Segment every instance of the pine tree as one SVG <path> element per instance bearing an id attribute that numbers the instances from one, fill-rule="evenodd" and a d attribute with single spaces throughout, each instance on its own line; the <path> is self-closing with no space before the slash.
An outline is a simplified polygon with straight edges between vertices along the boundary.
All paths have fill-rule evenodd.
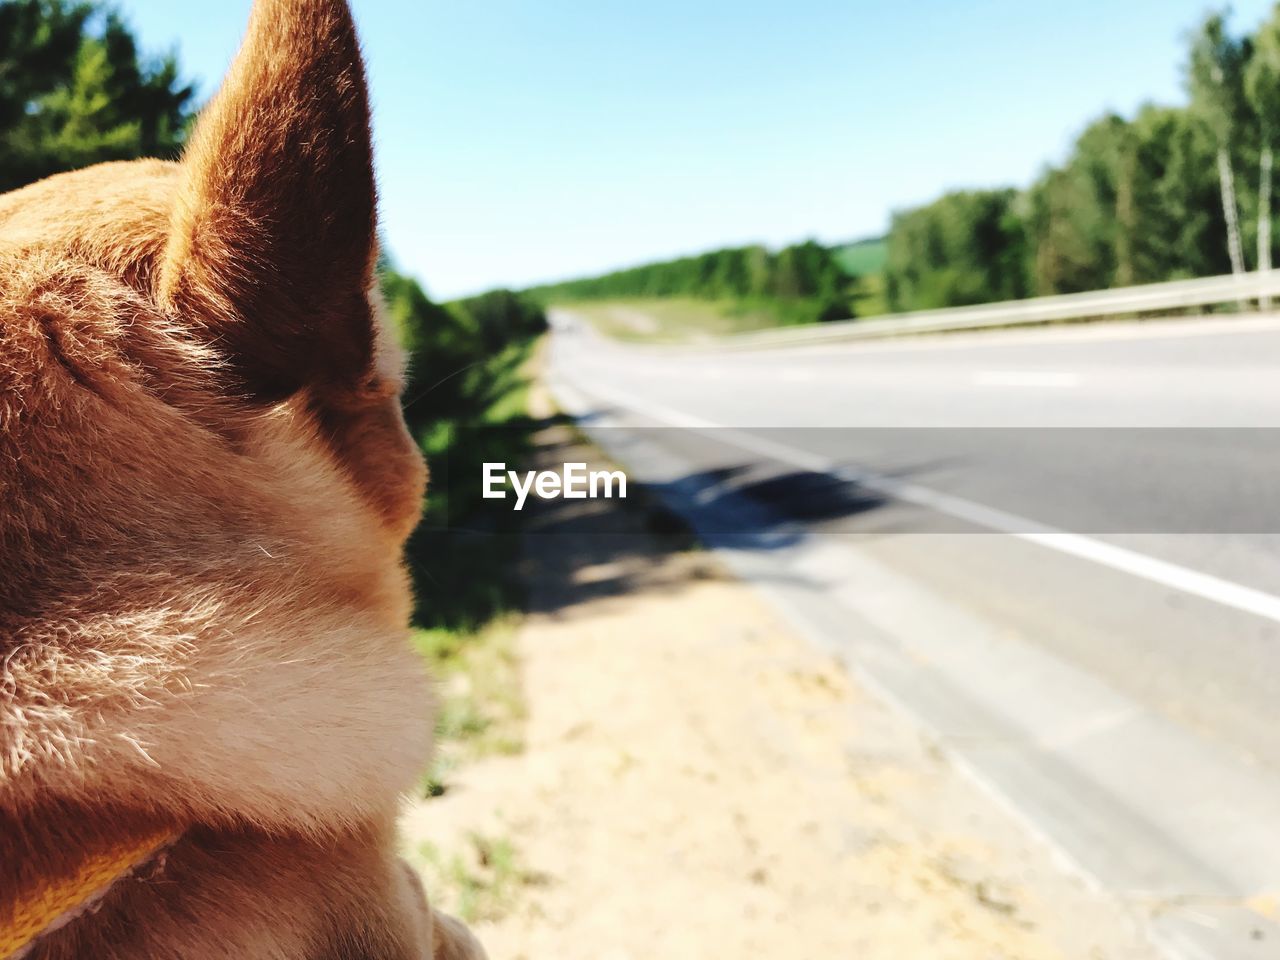
<path id="1" fill-rule="evenodd" d="M 172 156 L 179 150 L 190 119 L 193 89 L 179 81 L 176 60 L 171 56 L 149 63 L 140 56 L 134 37 L 120 18 L 88 3 L 70 3 L 65 0 L 0 0 L 0 193 L 59 172 L 99 162 L 147 156 Z"/>

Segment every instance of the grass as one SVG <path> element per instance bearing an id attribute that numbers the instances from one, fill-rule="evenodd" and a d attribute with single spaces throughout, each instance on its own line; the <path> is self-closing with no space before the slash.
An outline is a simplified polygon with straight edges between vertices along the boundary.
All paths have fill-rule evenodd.
<path id="1" fill-rule="evenodd" d="M 422 843 L 411 857 L 426 876 L 428 887 L 434 892 L 447 891 L 442 906 L 468 924 L 502 919 L 515 906 L 521 889 L 545 882 L 544 878 L 524 867 L 514 844 L 507 838 L 470 833 L 463 851 L 446 853 L 432 843 Z"/>
<path id="2" fill-rule="evenodd" d="M 444 795 L 461 767 L 482 757 L 514 754 L 523 750 L 525 706 L 515 641 L 525 594 L 516 573 L 523 531 L 523 515 L 483 500 L 482 465 L 487 462 L 525 463 L 540 425 L 529 413 L 529 390 L 540 342 L 527 316 L 507 334 L 515 306 L 487 299 L 474 310 L 433 305 L 415 283 L 388 273 L 390 315 L 400 319 L 402 337 L 415 362 L 415 381 L 405 401 L 406 422 L 428 462 L 431 478 L 423 521 L 408 542 L 405 557 L 414 578 L 415 598 L 413 643 L 436 681 L 436 759 L 419 781 L 421 798 Z M 517 890 L 533 876 L 521 867 L 513 843 L 503 838 L 469 833 L 458 848 L 445 852 L 429 844 L 406 852 L 455 911 L 471 922 L 498 916 L 512 905 Z"/>
<path id="3" fill-rule="evenodd" d="M 514 642 L 519 620 L 516 614 L 507 614 L 476 630 L 416 629 L 413 642 L 439 684 L 439 700 L 437 716 L 437 752 L 432 767 L 422 776 L 421 795 L 429 797 L 446 793 L 449 776 L 463 764 L 486 756 L 519 754 L 523 749 L 523 727 L 526 711 Z"/>
<path id="4" fill-rule="evenodd" d="M 887 258 L 887 242 L 885 238 L 871 238 L 844 245 L 836 249 L 835 257 L 840 266 L 851 275 L 861 277 L 883 273 Z"/>
<path id="5" fill-rule="evenodd" d="M 407 554 L 414 575 L 417 600 L 414 623 L 424 628 L 476 633 L 492 620 L 519 608 L 523 598 L 513 570 L 519 547 L 521 514 L 497 509 L 482 499 L 482 463 L 503 461 L 514 467 L 528 455 L 535 424 L 527 413 L 531 368 L 538 341 L 526 340 L 512 344 L 467 373 L 484 392 L 483 401 L 465 419 L 443 420 L 426 425 L 417 436 L 429 464 L 431 479 L 423 521 L 409 542 Z"/>
<path id="6" fill-rule="evenodd" d="M 850 276 L 857 278 L 858 283 L 853 299 L 853 305 L 857 317 L 864 318 L 883 315 L 890 312 L 885 296 L 884 271 L 887 259 L 887 242 L 885 238 L 873 238 L 854 242 L 835 249 L 834 255 L 837 262 Z"/>
<path id="7" fill-rule="evenodd" d="M 407 555 L 414 573 L 417 604 L 413 642 L 439 685 L 435 760 L 420 782 L 422 796 L 437 796 L 447 791 L 450 775 L 466 762 L 480 757 L 521 751 L 524 705 L 514 641 L 524 596 L 516 573 L 524 514 L 495 508 L 482 498 L 481 465 L 485 462 L 506 462 L 515 467 L 529 455 L 536 423 L 528 414 L 528 394 L 538 342 L 530 340 L 513 343 L 472 372 L 485 397 L 464 420 L 446 421 L 425 428 L 419 439 L 433 472 L 424 521 L 409 543 Z"/>
<path id="8" fill-rule="evenodd" d="M 567 311 L 581 316 L 606 335 L 623 341 L 685 343 L 815 321 L 808 303 L 762 302 L 758 303 L 685 297 L 637 298 L 599 301 L 577 301 L 560 305 Z M 883 315 L 889 312 L 885 297 L 883 272 L 887 255 L 887 244 L 885 238 L 871 238 L 835 248 L 835 257 L 840 266 L 858 281 L 851 302 L 853 314 L 860 318 Z"/>
<path id="9" fill-rule="evenodd" d="M 796 322 L 796 318 L 786 315 L 784 305 L 765 303 L 756 304 L 725 300 L 708 300 L 693 298 L 653 298 L 609 301 L 576 302 L 564 305 L 564 309 L 587 320 L 603 333 L 620 340 L 643 342 L 687 342 L 778 327 Z"/>
<path id="10" fill-rule="evenodd" d="M 497 359 L 497 365 L 504 369 L 510 368 L 516 371 L 507 388 L 501 392 L 494 403 L 485 414 L 485 420 L 490 423 L 501 424 L 525 418 L 528 413 L 530 388 L 534 377 L 533 365 L 541 342 L 541 338 L 521 340 L 508 345 L 501 351 Z"/>
<path id="11" fill-rule="evenodd" d="M 480 463 L 491 460 L 518 464 L 530 453 L 535 422 L 528 416 L 528 395 L 537 349 L 536 340 L 513 343 L 473 372 L 479 400 L 466 419 L 428 425 L 418 438 L 434 470 L 425 523 L 409 547 L 419 596 L 413 642 L 437 684 L 436 751 L 431 767 L 420 777 L 419 794 L 423 799 L 443 796 L 460 768 L 483 757 L 516 755 L 524 749 L 525 700 L 515 642 L 520 622 L 521 591 L 514 569 L 519 556 L 522 514 L 481 509 Z M 470 924 L 501 918 L 516 905 L 521 889 L 541 880 L 524 867 L 511 839 L 474 832 L 447 850 L 426 842 L 407 852 L 441 906 Z"/>
<path id="12" fill-rule="evenodd" d="M 857 288 L 853 298 L 853 303 L 857 318 L 866 318 L 885 315 L 890 312 L 885 293 L 885 283 L 883 273 L 873 273 L 864 275 L 859 278 Z"/>

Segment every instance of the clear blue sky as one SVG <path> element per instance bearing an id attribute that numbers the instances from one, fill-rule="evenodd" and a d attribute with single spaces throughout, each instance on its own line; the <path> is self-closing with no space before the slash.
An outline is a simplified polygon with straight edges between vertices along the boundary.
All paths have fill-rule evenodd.
<path id="1" fill-rule="evenodd" d="M 353 0 L 371 70 L 385 234 L 395 258 L 443 299 L 498 285 L 519 286 L 730 244 L 760 241 L 775 245 L 813 236 L 830 242 L 883 232 L 892 210 L 924 201 L 951 187 L 1028 183 L 1045 164 L 1061 157 L 1078 129 L 1107 108 L 1129 112 L 1143 101 L 1180 102 L 1185 33 L 1206 10 L 1203 0 L 1078 0 L 1073 4 L 1007 0 L 896 0 L 484 0 Z M 150 50 L 177 48 L 185 67 L 209 96 L 237 45 L 252 0 L 189 4 L 165 0 L 120 0 Z M 1270 0 L 1236 0 L 1236 25 L 1251 28 L 1267 13 Z"/>

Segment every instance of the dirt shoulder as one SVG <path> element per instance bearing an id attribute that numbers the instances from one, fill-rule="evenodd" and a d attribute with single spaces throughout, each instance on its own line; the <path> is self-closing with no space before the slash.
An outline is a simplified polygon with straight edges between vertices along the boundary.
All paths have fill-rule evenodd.
<path id="1" fill-rule="evenodd" d="M 836 664 L 789 629 L 751 588 L 731 578 L 711 555 L 692 548 L 660 510 L 634 500 L 539 503 L 525 546 L 531 612 L 512 640 L 523 670 L 526 717 L 522 754 L 484 758 L 453 772 L 445 795 L 416 804 L 407 816 L 408 848 L 443 907 L 467 913 L 494 960 L 740 960 L 857 957 L 861 960 L 1137 960 L 1152 957 L 1135 924 L 1107 899 L 1090 892 L 902 719 L 863 690 Z M 595 459 L 565 427 L 554 427 L 540 437 L 544 462 Z"/>

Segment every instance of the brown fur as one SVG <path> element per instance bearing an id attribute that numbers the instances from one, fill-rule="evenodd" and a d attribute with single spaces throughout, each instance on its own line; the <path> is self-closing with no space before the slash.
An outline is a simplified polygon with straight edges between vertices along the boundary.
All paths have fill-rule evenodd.
<path id="1" fill-rule="evenodd" d="M 112 164 L 57 177 L 0 198 L 0 916 L 23 890 L 105 840 L 171 823 L 182 836 L 163 861 L 112 887 L 100 907 L 37 943 L 37 957 L 417 958 L 474 955 L 464 932 L 429 913 L 392 851 L 395 804 L 426 761 L 430 721 L 424 678 L 406 640 L 410 598 L 399 552 L 418 515 L 426 473 L 399 414 L 400 358 L 380 328 L 373 288 L 375 200 L 364 76 L 352 22 L 343 0 L 258 0 L 244 48 L 181 163 Z"/>

